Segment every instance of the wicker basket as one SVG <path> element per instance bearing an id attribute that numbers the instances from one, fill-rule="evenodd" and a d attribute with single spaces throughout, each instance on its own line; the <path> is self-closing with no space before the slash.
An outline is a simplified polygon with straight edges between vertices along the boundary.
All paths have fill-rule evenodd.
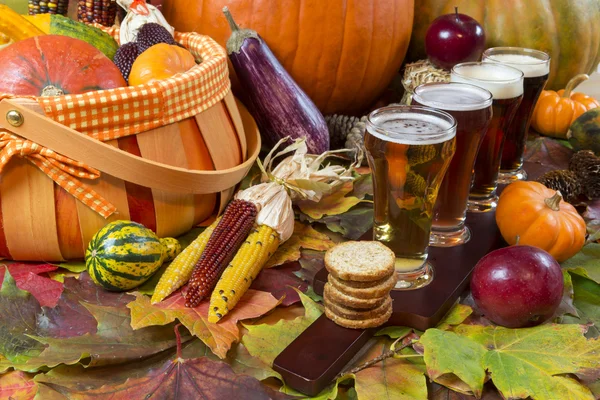
<path id="1" fill-rule="evenodd" d="M 141 223 L 154 230 L 160 237 L 177 236 L 222 210 L 258 155 L 260 148 L 260 135 L 252 118 L 230 92 L 226 52 L 211 39 L 200 35 L 176 33 L 176 39 L 202 61 L 188 76 L 176 77 L 154 84 L 53 98 L 4 98 L 0 103 L 0 132 L 10 136 L 13 150 L 6 146 L 0 154 L 0 161 L 6 164 L 0 176 L 0 256 L 10 259 L 55 262 L 83 257 L 85 248 L 96 231 L 109 222 L 118 219 L 130 219 Z M 64 191 L 64 174 L 46 161 L 56 155 L 101 172 L 99 179 L 85 179 L 73 171 L 68 177 L 71 185 L 84 187 L 88 192 Z M 123 121 L 123 109 L 130 109 L 133 104 L 141 104 L 140 111 L 153 107 L 162 111 L 145 118 Z M 103 206 L 95 209 L 88 204 L 89 188 L 103 201 L 96 201 Z M 215 170 L 202 170 L 208 156 Z M 85 118 L 91 114 L 95 115 L 94 124 Z M 116 211 L 106 218 L 99 211 L 107 212 Z M 112 28 L 111 33 L 118 38 L 118 30 Z M 140 93 L 149 93 L 148 97 L 140 97 Z"/>

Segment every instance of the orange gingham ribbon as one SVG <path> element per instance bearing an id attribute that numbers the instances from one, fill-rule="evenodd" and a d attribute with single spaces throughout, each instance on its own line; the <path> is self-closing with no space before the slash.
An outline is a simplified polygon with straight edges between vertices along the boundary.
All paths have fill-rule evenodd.
<path id="1" fill-rule="evenodd" d="M 79 181 L 78 178 L 87 179 L 98 179 L 101 172 L 82 163 L 60 155 L 49 149 L 30 141 L 11 134 L 7 131 L 0 130 L 0 173 L 13 156 L 23 157 L 36 166 L 56 183 L 91 209 L 105 218 L 116 212 L 116 207 L 109 203 L 97 193 Z"/>

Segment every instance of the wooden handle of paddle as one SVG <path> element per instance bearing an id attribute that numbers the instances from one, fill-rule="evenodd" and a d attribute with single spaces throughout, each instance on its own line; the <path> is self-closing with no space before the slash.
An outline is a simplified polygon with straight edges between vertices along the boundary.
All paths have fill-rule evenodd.
<path id="1" fill-rule="evenodd" d="M 139 185 L 169 192 L 203 194 L 219 192 L 237 185 L 244 177 L 256 159 L 260 150 L 260 136 L 255 125 L 246 131 L 248 143 L 248 159 L 236 167 L 217 171 L 206 171 L 190 170 L 157 162 L 133 155 L 60 124 L 45 116 L 39 104 L 33 100 L 21 99 L 5 99 L 0 102 L 0 127 L 69 158 L 79 161 L 102 172 Z M 13 126 L 8 121 L 7 116 L 12 110 L 22 114 L 23 122 L 20 126 Z M 241 113 L 248 112 L 242 109 Z"/>

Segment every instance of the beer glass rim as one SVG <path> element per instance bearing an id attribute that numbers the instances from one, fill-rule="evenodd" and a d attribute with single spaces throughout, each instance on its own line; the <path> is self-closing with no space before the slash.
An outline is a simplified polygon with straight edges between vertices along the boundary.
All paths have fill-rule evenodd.
<path id="1" fill-rule="evenodd" d="M 446 129 L 441 128 L 433 133 L 397 132 L 407 144 L 416 144 L 439 140 L 440 142 L 454 138 L 456 134 L 457 123 L 455 118 L 450 114 L 444 111 L 431 107 L 411 105 L 390 105 L 379 108 L 371 112 L 367 117 L 367 132 L 373 133 L 373 130 L 376 135 L 381 135 L 385 137 L 389 137 L 389 130 L 381 127 L 374 121 L 374 117 L 387 112 L 397 112 L 405 114 L 414 113 L 432 116 L 443 119 L 451 125 Z"/>
<path id="2" fill-rule="evenodd" d="M 481 61 L 479 62 L 465 62 L 457 64 L 452 68 L 451 73 L 474 82 L 491 82 L 501 84 L 505 84 L 517 82 L 524 80 L 524 73 L 517 68 L 501 63 L 486 63 Z M 484 79 L 473 77 L 466 75 L 462 74 L 458 71 L 461 67 L 476 66 L 483 66 L 487 64 L 493 64 L 494 66 L 511 70 L 519 76 L 514 78 L 508 79 Z"/>
<path id="3" fill-rule="evenodd" d="M 437 109 L 455 111 L 474 111 L 483 109 L 492 105 L 493 99 L 493 94 L 488 90 L 482 87 L 464 82 L 430 82 L 428 83 L 423 83 L 415 88 L 413 94 L 413 99 L 425 106 L 432 107 Z M 447 85 L 468 87 L 468 89 L 480 92 L 488 96 L 480 101 L 482 102 L 464 105 L 457 103 L 450 104 L 437 101 L 425 101 L 419 93 L 421 91 L 429 87 L 439 86 L 442 87 Z M 473 108 L 474 105 L 478 105 L 478 108 Z"/>
<path id="4" fill-rule="evenodd" d="M 520 47 L 508 46 L 502 46 L 498 47 L 494 47 L 486 49 L 482 54 L 482 60 L 488 58 L 496 62 L 500 61 L 494 59 L 494 54 L 507 54 L 526 55 L 530 55 L 538 61 L 532 61 L 520 62 L 510 61 L 509 65 L 510 64 L 521 65 L 540 65 L 550 63 L 551 59 L 550 55 L 545 52 L 540 50 Z"/>

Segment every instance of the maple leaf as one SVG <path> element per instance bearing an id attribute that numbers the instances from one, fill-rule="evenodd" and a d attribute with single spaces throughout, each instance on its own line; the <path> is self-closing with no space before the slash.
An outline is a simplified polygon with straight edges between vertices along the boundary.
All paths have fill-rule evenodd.
<path id="1" fill-rule="evenodd" d="M 106 398 L 135 400 L 142 399 L 194 399 L 199 398 L 211 400 L 232 399 L 277 399 L 283 396 L 267 388 L 254 378 L 244 375 L 236 375 L 226 363 L 195 355 L 191 355 L 177 333 L 177 343 L 176 352 L 167 351 L 138 363 L 129 363 L 121 366 L 84 369 L 78 366 L 72 367 L 60 366 L 43 375 L 38 375 L 34 380 L 45 390 L 39 392 L 48 397 L 59 394 L 70 399 L 102 399 Z"/>
<path id="2" fill-rule="evenodd" d="M 325 215 L 337 215 L 346 212 L 351 208 L 361 202 L 361 199 L 354 196 L 347 196 L 353 189 L 353 182 L 347 181 L 338 189 L 326 196 L 322 197 L 320 201 L 316 202 L 308 200 L 297 201 L 298 206 L 303 213 L 316 220 L 320 219 Z"/>
<path id="3" fill-rule="evenodd" d="M 305 310 L 305 314 L 292 320 L 281 320 L 271 325 L 269 324 L 243 325 L 248 331 L 242 338 L 242 342 L 248 351 L 252 356 L 256 357 L 266 364 L 272 366 L 274 360 L 284 349 L 322 314 L 321 306 L 302 293 L 298 292 Z"/>
<path id="4" fill-rule="evenodd" d="M 527 164 L 528 180 L 534 180 L 548 171 L 564 169 L 568 169 L 570 159 L 573 154 L 573 150 L 567 147 L 562 143 L 554 139 L 547 137 L 539 136 L 527 142 L 526 149 L 524 156 L 524 160 Z"/>
<path id="5" fill-rule="evenodd" d="M 130 326 L 129 310 L 124 307 L 101 306 L 88 303 L 83 304 L 98 322 L 97 333 L 65 338 L 52 338 L 27 335 L 47 346 L 39 355 L 28 360 L 27 364 L 38 368 L 42 366 L 53 367 L 61 363 L 69 365 L 80 362 L 86 366 L 92 366 L 110 364 L 117 364 L 133 360 L 137 360 L 160 352 L 175 346 L 175 338 L 173 334 L 172 326 L 154 326 L 135 331 Z"/>
<path id="6" fill-rule="evenodd" d="M 59 267 L 67 270 L 74 273 L 79 273 L 83 272 L 87 270 L 87 267 L 84 261 L 69 261 L 67 262 L 58 264 Z"/>
<path id="7" fill-rule="evenodd" d="M 36 394 L 38 385 L 33 379 L 33 375 L 19 371 L 10 371 L 0 376 L 0 399 L 33 399 Z"/>
<path id="8" fill-rule="evenodd" d="M 373 225 L 373 206 L 369 204 L 362 204 L 355 207 L 349 211 L 339 215 L 327 216 L 319 220 L 318 222 L 325 223 L 328 229 L 334 232 L 342 234 L 346 238 L 353 240 L 357 240 L 365 234 Z"/>
<path id="9" fill-rule="evenodd" d="M 582 378 L 592 379 L 597 377 L 600 372 L 600 362 L 597 355 L 600 350 L 600 342 L 596 340 L 587 340 L 583 335 L 585 327 L 578 325 L 545 324 L 533 328 L 511 329 L 493 326 L 459 325 L 452 332 L 433 329 L 426 330 L 419 343 L 424 346 L 424 357 L 427 367 L 428 374 L 433 380 L 444 374 L 454 374 L 465 382 L 476 395 L 481 394 L 486 371 L 490 372 L 494 384 L 505 398 L 526 398 L 530 396 L 537 399 L 566 399 L 573 398 L 582 399 L 593 398 L 589 389 L 566 374 L 574 374 Z"/>
<path id="10" fill-rule="evenodd" d="M 233 343 L 239 340 L 241 335 L 237 323 L 241 320 L 258 317 L 270 311 L 278 305 L 278 301 L 269 293 L 249 289 L 244 295 L 233 310 L 228 313 L 218 324 L 208 323 L 208 314 L 209 300 L 204 300 L 198 307 L 192 308 L 185 306 L 185 301 L 180 290 L 163 301 L 154 305 L 150 303 L 150 297 L 140 294 L 136 294 L 136 299 L 127 305 L 131 312 L 131 326 L 134 330 L 154 325 L 164 325 L 177 320 L 183 324 L 192 334 L 200 339 L 220 358 L 225 358 L 228 351 Z"/>
<path id="11" fill-rule="evenodd" d="M 574 295 L 574 289 L 571 274 L 566 270 L 562 270 L 564 283 L 563 287 L 563 296 L 559 305 L 554 314 L 550 319 L 553 320 L 567 314 L 578 316 L 578 313 L 573 303 Z"/>
<path id="12" fill-rule="evenodd" d="M 561 319 L 561 323 L 569 323 L 592 324 L 589 329 L 586 336 L 591 337 L 598 337 L 600 334 L 600 305 L 600 285 L 593 281 L 577 274 L 573 274 L 571 278 L 574 295 L 573 304 L 577 311 L 577 316 L 566 316 Z"/>
<path id="13" fill-rule="evenodd" d="M 350 193 L 351 195 L 360 199 L 372 198 L 374 194 L 373 191 L 373 186 L 372 175 L 369 170 L 369 172 L 361 175 L 353 181 L 353 189 Z"/>
<path id="14" fill-rule="evenodd" d="M 11 263 L 6 265 L 16 284 L 20 289 L 27 291 L 35 297 L 42 306 L 54 307 L 57 303 L 63 289 L 63 285 L 61 283 L 40 275 L 57 270 L 57 266 L 49 264 L 33 264 Z M 3 282 L 5 269 L 0 267 L 0 282 Z"/>
<path id="15" fill-rule="evenodd" d="M 296 263 L 292 263 L 287 265 L 268 269 L 263 269 L 252 283 L 251 288 L 257 290 L 271 293 L 276 299 L 280 299 L 283 306 L 288 306 L 299 302 L 300 298 L 295 288 L 301 291 L 306 291 L 308 285 L 293 273 L 301 267 Z"/>
<path id="16" fill-rule="evenodd" d="M 581 251 L 571 258 L 562 263 L 561 267 L 572 272 L 593 280 L 597 283 L 600 283 L 600 243 L 590 243 L 583 247 Z"/>
<path id="17" fill-rule="evenodd" d="M 335 243 L 326 235 L 317 231 L 309 225 L 295 221 L 294 232 L 292 236 L 278 248 L 274 255 L 268 261 L 264 268 L 269 268 L 289 262 L 298 260 L 301 255 L 301 248 L 325 251 L 334 246 Z"/>

